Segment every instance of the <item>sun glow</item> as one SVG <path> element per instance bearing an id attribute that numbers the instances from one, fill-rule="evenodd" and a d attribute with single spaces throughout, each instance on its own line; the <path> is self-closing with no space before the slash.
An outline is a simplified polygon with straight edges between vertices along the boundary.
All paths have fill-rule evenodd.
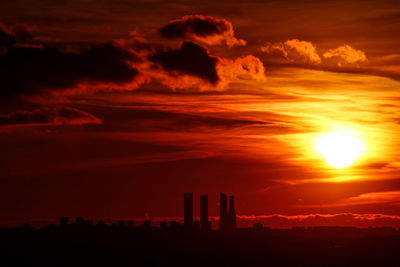
<path id="1" fill-rule="evenodd" d="M 324 134 L 317 138 L 315 144 L 316 151 L 319 152 L 329 165 L 335 168 L 344 168 L 349 166 L 359 157 L 364 154 L 364 145 L 359 137 L 349 131 L 337 131 Z"/>

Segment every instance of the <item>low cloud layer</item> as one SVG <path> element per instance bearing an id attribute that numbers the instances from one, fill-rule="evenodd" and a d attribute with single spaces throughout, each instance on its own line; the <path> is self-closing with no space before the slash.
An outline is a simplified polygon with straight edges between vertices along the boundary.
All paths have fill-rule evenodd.
<path id="1" fill-rule="evenodd" d="M 230 47 L 236 45 L 246 45 L 246 41 L 242 39 L 237 39 L 234 35 L 233 27 L 231 23 L 224 19 L 219 19 L 211 16 L 195 15 L 187 15 L 180 19 L 172 20 L 163 27 L 159 29 L 160 35 L 167 39 L 186 38 L 193 39 L 204 43 L 210 45 L 222 44 L 223 43 Z"/>
<path id="2" fill-rule="evenodd" d="M 240 221 L 241 221 L 245 224 L 258 222 L 270 227 L 277 228 L 289 228 L 295 226 L 340 226 L 363 227 L 381 227 L 383 226 L 400 227 L 400 216 L 387 215 L 383 214 L 367 214 L 345 213 L 340 213 L 338 214 L 321 214 L 289 215 L 274 214 L 268 215 L 246 215 L 238 216 Z"/>
<path id="3" fill-rule="evenodd" d="M 363 228 L 372 227 L 394 227 L 396 228 L 400 226 L 400 216 L 369 213 L 365 214 L 349 213 L 325 214 L 320 214 L 317 213 L 313 214 L 288 215 L 280 214 L 256 215 L 238 215 L 237 219 L 239 227 L 252 227 L 254 223 L 262 223 L 264 226 L 274 228 L 310 227 L 318 227 L 322 226 L 335 227 L 359 227 Z M 151 217 L 151 221 L 158 223 L 164 221 L 169 221 L 174 220 L 180 222 L 184 221 L 182 217 Z M 209 218 L 212 222 L 213 228 L 217 229 L 219 224 L 219 216 L 214 216 Z M 134 221 L 141 223 L 150 218 L 135 218 Z M 133 218 L 117 218 L 126 220 Z"/>

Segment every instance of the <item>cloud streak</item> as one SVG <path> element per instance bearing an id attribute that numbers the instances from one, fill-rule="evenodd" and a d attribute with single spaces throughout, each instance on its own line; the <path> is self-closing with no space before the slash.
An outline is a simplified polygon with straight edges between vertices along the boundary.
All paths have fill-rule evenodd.
<path id="1" fill-rule="evenodd" d="M 384 203 L 388 204 L 393 203 L 391 204 L 396 204 L 400 206 L 400 191 L 393 191 L 375 192 L 365 193 L 344 199 L 335 203 L 324 204 L 310 205 L 304 207 L 319 207 L 323 208 L 336 207 L 343 207 L 354 206 L 365 205 L 384 204 Z"/>
<path id="2" fill-rule="evenodd" d="M 17 111 L 7 114 L 0 115 L 0 126 L 27 126 L 62 125 L 73 125 L 96 124 L 101 124 L 102 122 L 100 119 L 89 113 L 70 107 L 62 105 L 64 106 L 48 107 L 44 107 L 30 111 L 21 110 Z"/>

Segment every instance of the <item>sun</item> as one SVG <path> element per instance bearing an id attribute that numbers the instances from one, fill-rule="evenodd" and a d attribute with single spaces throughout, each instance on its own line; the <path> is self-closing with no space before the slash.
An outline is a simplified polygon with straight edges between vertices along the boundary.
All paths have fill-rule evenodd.
<path id="1" fill-rule="evenodd" d="M 363 154 L 364 150 L 364 146 L 360 138 L 356 136 L 356 135 L 349 131 L 337 131 L 324 134 L 317 138 L 315 144 L 316 151 L 319 152 L 329 165 L 335 168 L 344 168 L 349 166 L 359 157 Z"/>

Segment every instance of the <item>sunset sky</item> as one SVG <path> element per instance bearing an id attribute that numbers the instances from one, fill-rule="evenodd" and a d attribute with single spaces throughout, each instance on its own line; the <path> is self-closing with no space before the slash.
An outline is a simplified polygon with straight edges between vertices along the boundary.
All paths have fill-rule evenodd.
<path id="1" fill-rule="evenodd" d="M 399 0 L 319 1 L 273 0 L 236 1 L 86 0 L 82 1 L 18 0 L 0 2 L 0 211 L 0 225 L 20 225 L 23 221 L 40 222 L 57 221 L 60 216 L 82 216 L 95 219 L 146 218 L 157 220 L 183 217 L 183 192 L 195 192 L 195 216 L 198 216 L 199 194 L 209 194 L 210 216 L 218 216 L 218 192 L 235 195 L 240 227 L 258 221 L 274 227 L 317 224 L 367 226 L 372 225 L 400 226 L 400 6 Z M 317 150 L 317 141 L 333 132 L 349 132 L 362 146 L 362 151 L 350 166 L 334 169 Z M 349 154 L 348 145 L 340 142 L 332 145 L 341 151 L 340 158 Z"/>

